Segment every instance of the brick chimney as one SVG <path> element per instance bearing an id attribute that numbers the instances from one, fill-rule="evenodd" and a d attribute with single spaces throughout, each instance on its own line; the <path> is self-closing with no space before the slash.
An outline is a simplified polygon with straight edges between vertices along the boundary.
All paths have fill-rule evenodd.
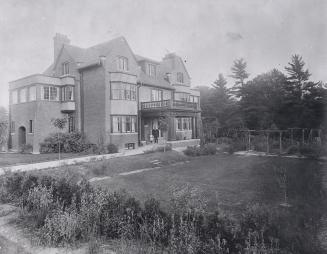
<path id="1" fill-rule="evenodd" d="M 55 37 L 53 38 L 54 42 L 54 61 L 55 61 L 63 45 L 68 44 L 70 44 L 70 41 L 67 36 L 59 33 L 56 33 Z"/>

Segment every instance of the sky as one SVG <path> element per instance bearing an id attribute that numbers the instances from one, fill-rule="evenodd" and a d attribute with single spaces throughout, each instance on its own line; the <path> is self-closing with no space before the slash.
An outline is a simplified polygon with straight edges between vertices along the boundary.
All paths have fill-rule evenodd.
<path id="1" fill-rule="evenodd" d="M 0 106 L 8 106 L 8 82 L 29 75 L 42 72 L 53 62 L 53 38 L 56 32 L 67 35 L 74 46 L 88 47 L 122 35 L 126 38 L 134 53 L 160 61 L 167 52 L 174 52 L 183 58 L 191 78 L 192 86 L 211 85 L 221 72 L 226 77 L 231 74 L 230 69 L 235 59 L 242 58 L 246 60 L 251 78 L 275 68 L 283 71 L 293 54 L 300 54 L 312 74 L 312 80 L 327 82 L 327 1 L 321 0 L 157 0 L 1 0 L 0 19 Z M 229 85 L 233 85 L 233 80 L 228 78 Z"/>

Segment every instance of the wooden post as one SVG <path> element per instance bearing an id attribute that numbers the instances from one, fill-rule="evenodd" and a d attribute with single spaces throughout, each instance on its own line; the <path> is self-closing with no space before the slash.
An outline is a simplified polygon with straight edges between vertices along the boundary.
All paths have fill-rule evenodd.
<path id="1" fill-rule="evenodd" d="M 250 131 L 248 131 L 248 145 L 249 145 L 248 149 L 250 152 L 251 148 L 251 140 Z"/>
<path id="2" fill-rule="evenodd" d="M 291 143 L 293 146 L 293 129 L 291 129 Z"/>
<path id="3" fill-rule="evenodd" d="M 306 130 L 302 129 L 302 145 L 304 145 L 304 140 L 305 142 L 304 137 L 305 131 Z"/>
<path id="4" fill-rule="evenodd" d="M 281 131 L 279 132 L 280 136 L 279 138 L 280 148 L 280 155 L 282 152 L 282 132 Z"/>

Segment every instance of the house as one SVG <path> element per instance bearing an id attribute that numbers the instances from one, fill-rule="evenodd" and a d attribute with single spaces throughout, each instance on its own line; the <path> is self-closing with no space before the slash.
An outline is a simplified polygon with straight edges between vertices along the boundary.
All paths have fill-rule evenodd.
<path id="1" fill-rule="evenodd" d="M 51 124 L 51 119 L 67 117 L 68 123 L 64 131 L 70 132 L 77 131 L 83 132 L 89 141 L 96 144 L 100 142 L 117 144 L 121 149 L 131 143 L 137 145 L 151 141 L 152 129 L 160 129 L 160 139 L 165 139 L 169 141 L 191 139 L 196 139 L 200 136 L 201 128 L 201 116 L 199 91 L 191 87 L 191 79 L 182 59 L 174 53 L 167 54 L 160 62 L 134 54 L 123 36 L 88 48 L 82 48 L 72 45 L 66 35 L 56 34 L 54 38 L 54 61 L 42 74 L 35 74 L 10 82 L 9 88 L 10 92 L 10 148 L 16 151 L 24 144 L 32 144 L 34 153 L 39 152 L 39 144 L 51 133 L 58 131 Z M 167 128 L 159 128 L 162 122 L 166 123 Z"/>

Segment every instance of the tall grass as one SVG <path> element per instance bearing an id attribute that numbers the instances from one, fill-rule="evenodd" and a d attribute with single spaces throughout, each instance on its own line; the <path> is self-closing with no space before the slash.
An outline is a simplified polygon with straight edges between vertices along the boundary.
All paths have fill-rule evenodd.
<path id="1" fill-rule="evenodd" d="M 23 174 L 10 174 L 1 179 L 2 190 L 8 194 L 11 200 L 20 204 L 24 219 L 34 222 L 34 228 L 39 234 L 41 243 L 52 246 L 63 245 L 72 245 L 82 242 L 90 242 L 89 246 L 90 252 L 97 251 L 99 243 L 93 239 L 119 239 L 122 244 L 117 249 L 117 253 L 208 253 L 249 253 L 261 253 L 265 254 L 280 253 L 301 253 L 301 244 L 294 240 L 288 242 L 284 240 L 285 229 L 281 227 L 283 222 L 289 218 L 286 213 L 279 213 L 275 210 L 268 209 L 258 205 L 250 208 L 238 219 L 222 214 L 218 211 L 211 213 L 206 212 L 205 209 L 196 209 L 183 200 L 178 204 L 185 204 L 177 209 L 168 211 L 162 208 L 160 202 L 155 199 L 149 199 L 143 204 L 125 192 L 111 192 L 97 188 L 92 188 L 86 181 L 73 177 L 60 178 Z M 288 240 L 293 238 L 286 236 Z"/>

